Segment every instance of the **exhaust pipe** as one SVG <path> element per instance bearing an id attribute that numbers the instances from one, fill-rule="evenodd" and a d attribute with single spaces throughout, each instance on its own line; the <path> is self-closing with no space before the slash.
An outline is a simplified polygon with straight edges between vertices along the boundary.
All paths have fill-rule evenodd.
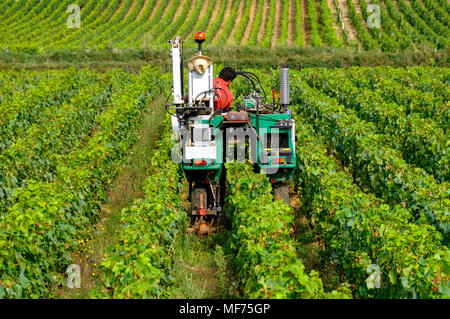
<path id="1" fill-rule="evenodd" d="M 289 73 L 289 68 L 281 68 L 280 71 L 280 93 L 281 97 L 280 98 L 280 102 L 283 107 L 284 111 L 287 111 L 288 106 L 290 103 L 290 94 Z"/>

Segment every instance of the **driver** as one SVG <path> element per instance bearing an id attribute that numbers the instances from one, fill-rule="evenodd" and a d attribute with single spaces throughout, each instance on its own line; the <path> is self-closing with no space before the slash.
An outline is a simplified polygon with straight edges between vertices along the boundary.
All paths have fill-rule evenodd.
<path id="1" fill-rule="evenodd" d="M 229 86 L 234 79 L 236 78 L 237 74 L 233 68 L 229 67 L 224 67 L 221 71 L 218 77 L 213 80 L 213 86 L 215 90 L 214 108 L 216 109 L 221 108 L 222 112 L 226 112 L 230 109 L 233 98 L 233 95 L 229 89 Z"/>

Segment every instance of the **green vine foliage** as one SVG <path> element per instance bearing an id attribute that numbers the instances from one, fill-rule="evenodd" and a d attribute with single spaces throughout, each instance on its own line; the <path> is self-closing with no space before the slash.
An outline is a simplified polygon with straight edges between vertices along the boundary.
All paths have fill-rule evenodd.
<path id="1" fill-rule="evenodd" d="M 24 297 L 39 298 L 51 296 L 54 285 L 62 285 L 64 280 L 63 271 L 71 262 L 70 252 L 77 251 L 79 240 L 88 238 L 91 230 L 97 220 L 100 204 L 106 199 L 106 189 L 114 177 L 128 149 L 136 140 L 136 130 L 142 110 L 154 97 L 167 88 L 167 77 L 162 77 L 157 69 L 147 67 L 142 70 L 141 74 L 128 83 L 120 82 L 125 88 L 111 97 L 111 106 L 98 117 L 98 126 L 86 144 L 74 149 L 65 161 L 60 161 L 56 168 L 56 179 L 50 182 L 30 181 L 28 185 L 17 190 L 14 196 L 14 204 L 7 209 L 6 214 L 0 221 L 0 281 L 0 297 L 20 298 Z M 116 71 L 116 76 L 112 75 L 111 80 L 121 81 L 120 71 Z"/>
<path id="2" fill-rule="evenodd" d="M 318 271 L 307 272 L 296 247 L 293 210 L 283 202 L 273 201 L 270 182 L 264 174 L 256 174 L 248 164 L 228 163 L 226 167 L 230 193 L 226 200 L 226 209 L 232 224 L 230 244 L 244 298 L 450 298 L 449 255 L 448 130 L 448 69 L 428 67 L 401 69 L 378 67 L 370 68 L 291 70 L 291 96 L 293 115 L 296 121 L 296 153 L 298 166 L 294 182 L 302 202 L 301 213 L 307 216 L 313 226 L 313 233 L 324 242 L 323 261 L 333 265 L 341 277 L 341 286 L 333 291 L 325 291 Z M 136 132 L 143 109 L 156 97 L 169 91 L 170 76 L 153 67 L 144 67 L 138 76 L 118 69 L 102 73 L 72 69 L 38 72 L 0 71 L 0 203 L 0 298 L 54 298 L 54 288 L 65 284 L 65 271 L 72 262 L 71 253 L 80 251 L 79 242 L 91 237 L 108 189 L 136 138 Z M 144 185 L 145 198 L 137 201 L 122 211 L 121 241 L 110 246 L 101 266 L 101 281 L 104 287 L 93 291 L 91 296 L 102 298 L 170 298 L 168 287 L 175 281 L 170 275 L 176 244 L 186 217 L 180 195 L 182 171 L 170 158 L 170 122 L 168 118 L 162 125 L 164 129 L 151 160 L 149 176 Z M 278 70 L 250 70 L 259 76 L 271 100 L 270 89 L 280 90 Z M 237 95 L 247 91 L 248 83 L 239 79 L 232 85 Z M 379 268 L 379 288 L 368 281 L 372 267 Z"/>
<path id="3" fill-rule="evenodd" d="M 334 262 L 351 285 L 356 298 L 436 298 L 449 297 L 448 269 L 450 261 L 450 253 L 446 246 L 441 245 L 442 236 L 432 225 L 418 225 L 410 222 L 412 213 L 399 205 L 389 206 L 372 194 L 364 192 L 355 184 L 349 170 L 341 168 L 338 162 L 330 153 L 324 138 L 314 134 L 314 128 L 303 120 L 300 112 L 295 115 L 297 123 L 297 136 L 298 148 L 297 153 L 298 173 L 296 182 L 302 192 L 303 210 L 312 220 L 316 234 L 326 242 L 328 256 Z M 371 287 L 367 281 L 370 274 L 368 270 L 371 265 L 380 268 L 379 287 Z"/>
<path id="4" fill-rule="evenodd" d="M 322 282 L 317 272 L 313 271 L 307 275 L 304 266 L 296 253 L 294 243 L 291 237 L 293 220 L 292 209 L 283 202 L 279 201 L 274 202 L 271 193 L 271 186 L 266 176 L 252 173 L 249 165 L 234 163 L 226 164 L 227 172 L 227 179 L 233 192 L 226 200 L 227 204 L 227 210 L 233 223 L 232 230 L 233 234 L 231 248 L 236 250 L 236 262 L 243 287 L 244 296 L 248 298 L 347 298 L 351 296 L 347 287 L 343 284 L 340 289 L 328 293 L 324 292 Z"/>
<path id="5" fill-rule="evenodd" d="M 168 297 L 166 287 L 171 284 L 173 279 L 170 275 L 171 266 L 174 256 L 174 245 L 178 237 L 180 225 L 186 222 L 186 215 L 183 209 L 183 201 L 179 194 L 179 189 L 183 175 L 179 166 L 173 162 L 170 155 L 172 142 L 169 116 L 161 126 L 165 129 L 153 155 L 149 171 L 151 175 L 144 183 L 145 198 L 137 200 L 130 206 L 124 209 L 121 214 L 122 229 L 120 242 L 108 248 L 107 254 L 100 266 L 102 274 L 101 280 L 104 284 L 104 288 L 91 292 L 92 296 L 98 298 L 157 298 Z"/>
<path id="6" fill-rule="evenodd" d="M 142 54 L 150 49 L 167 49 L 167 41 L 178 35 L 186 41 L 187 48 L 193 48 L 197 45 L 191 40 L 194 31 L 203 31 L 214 46 L 219 48 L 232 46 L 259 47 L 272 49 L 305 46 L 305 37 L 309 38 L 307 46 L 347 47 L 354 48 L 356 43 L 348 43 L 338 36 L 333 24 L 338 23 L 338 12 L 333 14 L 329 2 L 324 0 L 291 1 L 279 0 L 258 1 L 253 26 L 248 26 L 251 9 L 251 0 L 216 1 L 154 0 L 104 0 L 100 1 L 88 0 L 76 1 L 81 13 L 80 28 L 69 27 L 67 22 L 76 19 L 76 11 L 66 12 L 73 1 L 69 0 L 31 1 L 19 0 L 15 1 L 3 1 L 0 5 L 0 53 L 8 54 L 15 53 L 22 58 L 32 55 L 73 57 L 72 52 L 83 55 L 92 53 L 112 55 L 119 59 Z M 430 51 L 447 49 L 449 44 L 449 6 L 445 1 L 417 0 L 406 1 L 373 0 L 369 3 L 379 5 L 381 16 L 381 28 L 367 28 L 369 2 L 360 0 L 345 0 L 351 25 L 356 30 L 357 40 L 365 50 L 393 52 L 423 49 Z M 251 27 L 250 41 L 242 42 L 246 27 Z M 278 26 L 280 35 L 276 43 L 271 44 Z M 218 19 L 210 21 L 216 8 Z M 277 13 L 276 7 L 282 2 L 282 11 Z M 274 24 L 279 14 L 279 26 Z M 290 35 L 288 30 L 293 30 L 294 34 Z"/>

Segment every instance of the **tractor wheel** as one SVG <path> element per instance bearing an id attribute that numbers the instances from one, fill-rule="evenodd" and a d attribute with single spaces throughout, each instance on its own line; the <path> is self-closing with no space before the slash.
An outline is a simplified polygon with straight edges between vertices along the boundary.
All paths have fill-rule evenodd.
<path id="1" fill-rule="evenodd" d="M 284 200 L 289 206 L 289 191 L 288 186 L 284 183 L 280 183 L 282 184 L 274 184 L 273 186 L 273 190 L 274 200 Z"/>
<path id="2" fill-rule="evenodd" d="M 191 211 L 194 212 L 198 212 L 198 211 L 200 207 L 200 202 L 202 196 L 203 199 L 203 209 L 207 210 L 207 193 L 205 188 L 201 186 L 194 186 L 191 193 Z"/>

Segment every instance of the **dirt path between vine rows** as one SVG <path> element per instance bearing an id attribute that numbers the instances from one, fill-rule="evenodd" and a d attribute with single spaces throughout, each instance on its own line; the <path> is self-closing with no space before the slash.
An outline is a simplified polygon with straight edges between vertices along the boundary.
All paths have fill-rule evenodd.
<path id="1" fill-rule="evenodd" d="M 288 33 L 288 43 L 289 45 L 293 45 L 295 43 L 296 29 L 295 16 L 296 18 L 296 8 L 295 1 L 290 1 L 289 4 L 289 14 Z"/>
<path id="2" fill-rule="evenodd" d="M 242 18 L 244 13 L 245 7 L 245 6 L 249 0 L 244 0 L 246 1 L 241 1 L 240 3 L 237 11 L 235 23 L 233 28 L 228 38 L 227 43 L 232 44 L 234 44 L 234 37 L 240 24 Z"/>
<path id="3" fill-rule="evenodd" d="M 186 20 L 190 17 L 197 7 L 198 4 L 199 6 L 199 1 L 202 1 L 202 0 L 194 0 L 189 4 L 190 6 L 183 20 L 184 20 L 181 25 L 183 25 Z M 196 29 L 195 27 L 197 23 L 201 20 L 200 15 L 197 20 L 196 18 L 195 25 L 192 25 L 192 29 Z M 204 7 L 204 4 L 208 2 L 208 1 L 203 0 L 203 1 L 203 3 L 200 2 L 201 7 Z M 181 13 L 181 12 L 174 18 L 173 22 L 174 24 Z M 185 39 L 189 39 L 188 37 Z"/>
<path id="4" fill-rule="evenodd" d="M 359 42 L 357 38 L 357 34 L 350 20 L 349 15 L 347 4 L 345 0 L 338 0 L 339 6 L 341 12 L 342 18 L 345 28 L 347 31 L 349 35 L 350 41 L 357 41 Z"/>
<path id="5" fill-rule="evenodd" d="M 265 0 L 263 6 L 262 21 L 257 38 L 257 43 L 260 43 L 263 39 L 265 35 L 266 31 L 266 27 L 269 15 L 269 9 L 270 11 L 269 4 L 269 0 Z"/>
<path id="6" fill-rule="evenodd" d="M 223 17 L 218 17 L 222 19 L 222 23 L 219 29 L 212 42 L 213 43 L 215 43 L 220 37 L 223 31 L 223 28 L 227 21 L 231 13 L 232 9 L 232 1 L 224 0 L 222 1 L 226 1 L 227 6 L 226 6 L 225 10 L 224 15 Z"/>
<path id="7" fill-rule="evenodd" d="M 282 19 L 281 15 L 283 14 L 283 3 L 282 1 L 278 1 L 276 2 L 275 15 L 274 26 L 274 30 L 271 41 L 271 48 L 275 47 L 280 36 L 281 32 L 281 25 Z"/>
<path id="8" fill-rule="evenodd" d="M 241 44 L 244 44 L 248 42 L 253 27 L 258 27 L 253 25 L 255 19 L 257 7 L 257 0 L 252 0 L 249 17 L 248 23 L 244 33 L 244 35 L 242 39 Z"/>
<path id="9" fill-rule="evenodd" d="M 323 38 L 324 34 L 323 27 L 321 23 L 322 16 L 322 12 L 320 7 L 320 3 L 319 3 L 316 1 L 314 2 L 317 15 L 317 21 L 316 19 L 318 26 L 318 33 L 321 39 L 323 44 L 326 44 L 324 37 Z"/>
<path id="10" fill-rule="evenodd" d="M 149 0 L 145 0 L 145 1 L 138 14 L 136 18 L 136 20 L 139 20 L 141 17 L 143 13 L 147 7 L 149 2 Z M 153 13 L 153 12 L 158 5 L 158 3 L 161 1 L 159 0 L 156 4 L 151 13 Z"/>
<path id="11" fill-rule="evenodd" d="M 207 12 L 209 5 L 211 5 L 211 0 L 203 0 L 203 3 L 197 20 L 197 24 L 198 24 L 202 21 L 204 17 Z M 191 32 L 194 33 L 194 30 Z M 208 23 L 209 25 L 209 20 Z"/>
<path id="12" fill-rule="evenodd" d="M 183 9 L 185 5 L 189 5 L 192 7 L 188 10 L 190 10 L 195 7 L 195 4 L 192 4 L 193 1 L 188 1 L 182 5 L 180 4 L 176 10 L 176 11 L 172 20 L 170 23 L 171 24 L 175 22 L 176 20 L 180 15 L 183 10 Z"/>
<path id="13" fill-rule="evenodd" d="M 212 13 L 212 15 L 207 27 L 205 31 L 208 32 L 210 28 L 216 20 L 220 11 L 220 9 L 222 5 L 222 1 L 227 1 L 225 0 L 218 0 L 216 3 L 216 5 Z"/>
<path id="14" fill-rule="evenodd" d="M 121 1 L 119 5 L 115 10 L 112 16 L 110 17 L 112 18 L 116 17 L 116 16 L 118 13 L 122 8 L 125 3 L 125 1 Z"/>
<path id="15" fill-rule="evenodd" d="M 134 0 L 129 8 L 129 9 L 125 15 L 124 18 L 124 20 L 126 20 L 133 10 L 135 8 L 136 4 L 136 0 Z"/>
<path id="16" fill-rule="evenodd" d="M 358 1 L 354 1 L 355 9 L 361 20 L 365 30 L 368 32 L 369 32 L 369 27 L 368 29 L 367 21 L 364 19 L 361 8 Z"/>
<path id="17" fill-rule="evenodd" d="M 169 0 L 165 8 L 164 9 L 163 13 L 161 14 L 160 19 L 157 19 L 155 23 L 155 24 L 159 24 L 165 19 L 169 12 L 175 0 Z"/>
<path id="18" fill-rule="evenodd" d="M 184 38 L 188 40 L 189 41 L 193 41 L 190 39 L 193 39 L 195 32 L 196 32 L 200 31 L 205 32 L 205 30 L 198 30 L 197 27 L 202 21 L 205 16 L 206 13 L 209 5 L 210 5 L 211 0 L 203 0 L 202 6 L 199 14 L 198 19 L 196 19 L 195 26 L 193 26 L 191 32 Z M 190 10 L 187 16 L 187 19 L 191 14 L 191 10 Z M 208 25 L 209 23 L 211 21 L 208 21 Z"/>
<path id="19" fill-rule="evenodd" d="M 225 246 L 228 235 L 228 231 L 207 236 L 187 235 L 176 243 L 174 264 L 170 275 L 174 278 L 174 284 L 168 288 L 170 298 L 181 299 L 201 299 L 240 298 L 239 285 L 239 281 L 235 271 L 230 267 L 233 256 L 227 255 Z"/>
<path id="20" fill-rule="evenodd" d="M 302 2 L 302 18 L 303 22 L 302 24 L 303 34 L 303 38 L 305 45 L 305 47 L 310 47 L 311 36 L 310 27 L 310 22 L 308 16 L 308 9 L 307 0 L 301 0 Z"/>
<path id="21" fill-rule="evenodd" d="M 337 36 L 338 37 L 342 39 L 342 34 L 340 26 L 336 23 L 338 17 L 335 6 L 334 0 L 327 0 L 328 6 L 330 10 L 331 14 L 332 25 L 334 29 Z"/>

